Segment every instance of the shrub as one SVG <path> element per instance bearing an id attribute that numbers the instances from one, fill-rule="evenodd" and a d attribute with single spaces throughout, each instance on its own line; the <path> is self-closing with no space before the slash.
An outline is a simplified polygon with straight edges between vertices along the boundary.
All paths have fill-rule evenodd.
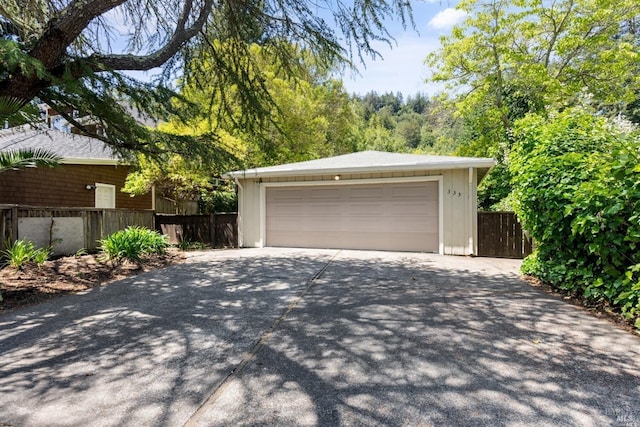
<path id="1" fill-rule="evenodd" d="M 51 252 L 50 248 L 39 248 L 34 251 L 34 252 L 32 256 L 32 261 L 36 263 L 39 266 L 41 266 L 50 258 Z"/>
<path id="2" fill-rule="evenodd" d="M 640 135 L 621 129 L 605 119 L 579 110 L 568 110 L 550 119 L 532 115 L 518 123 L 510 163 L 514 188 L 516 212 L 536 242 L 537 252 L 523 263 L 523 271 L 536 276 L 554 286 L 599 302 L 605 302 L 617 307 L 628 319 L 635 320 L 636 326 L 640 327 L 640 210 Z"/>
<path id="3" fill-rule="evenodd" d="M 201 212 L 205 213 L 228 212 L 236 212 L 238 208 L 238 202 L 237 195 L 234 189 L 228 186 L 209 192 L 202 192 L 199 202 Z"/>
<path id="4" fill-rule="evenodd" d="M 125 260 L 133 262 L 141 262 L 144 256 L 152 254 L 164 254 L 169 244 L 166 236 L 161 235 L 157 232 L 141 227 L 130 227 L 116 232 L 99 241 L 100 247 L 106 258 L 118 262 Z"/>
<path id="5" fill-rule="evenodd" d="M 36 248 L 34 243 L 23 239 L 14 241 L 10 246 L 9 244 L 7 249 L 2 252 L 2 255 L 7 259 L 10 266 L 16 269 L 20 269 L 29 262 L 35 262 L 39 267 L 50 258 L 50 248 Z"/>

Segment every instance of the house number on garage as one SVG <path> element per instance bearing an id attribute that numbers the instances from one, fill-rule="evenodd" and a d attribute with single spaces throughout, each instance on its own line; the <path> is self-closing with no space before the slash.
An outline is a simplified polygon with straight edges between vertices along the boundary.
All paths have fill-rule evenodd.
<path id="1" fill-rule="evenodd" d="M 450 188 L 448 191 L 448 194 L 452 194 L 450 195 L 455 196 L 461 197 L 462 195 L 462 193 L 455 190 L 452 191 Z"/>

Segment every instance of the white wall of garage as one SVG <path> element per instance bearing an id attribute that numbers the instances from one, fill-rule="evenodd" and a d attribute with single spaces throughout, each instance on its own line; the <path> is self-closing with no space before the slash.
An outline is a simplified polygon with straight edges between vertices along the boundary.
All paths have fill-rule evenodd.
<path id="1" fill-rule="evenodd" d="M 477 253 L 477 172 L 475 168 L 461 168 L 448 170 L 431 170 L 376 173 L 350 174 L 340 175 L 340 183 L 351 184 L 365 180 L 386 180 L 393 181 L 401 178 L 432 177 L 440 179 L 442 183 L 441 208 L 442 215 L 441 240 L 441 253 L 452 255 L 472 255 Z M 262 247 L 265 243 L 264 216 L 265 218 L 265 188 L 276 183 L 286 183 L 325 184 L 329 182 L 336 183 L 334 174 L 329 175 L 295 176 L 255 179 L 257 178 L 238 179 L 239 189 L 239 215 L 238 219 L 240 247 Z"/>

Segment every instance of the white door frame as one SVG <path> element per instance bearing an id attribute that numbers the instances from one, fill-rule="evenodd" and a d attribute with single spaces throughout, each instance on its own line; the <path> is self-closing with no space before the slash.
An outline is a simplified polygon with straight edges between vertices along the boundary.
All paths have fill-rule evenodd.
<path id="1" fill-rule="evenodd" d="M 443 175 L 434 175 L 432 176 L 410 177 L 387 178 L 361 179 L 329 180 L 312 181 L 270 182 L 260 183 L 259 207 L 260 211 L 260 236 L 259 247 L 264 247 L 266 244 L 266 189 L 270 187 L 290 187 L 313 186 L 333 186 L 377 184 L 384 184 L 438 181 L 438 230 L 439 254 L 444 254 L 444 224 L 443 220 L 444 214 L 443 191 Z"/>
<path id="2" fill-rule="evenodd" d="M 99 188 L 112 190 L 110 192 L 111 196 L 110 200 L 111 204 L 111 208 L 115 208 L 116 206 L 116 186 L 111 184 L 95 183 L 95 202 L 94 204 L 97 209 L 98 207 L 98 190 Z"/>

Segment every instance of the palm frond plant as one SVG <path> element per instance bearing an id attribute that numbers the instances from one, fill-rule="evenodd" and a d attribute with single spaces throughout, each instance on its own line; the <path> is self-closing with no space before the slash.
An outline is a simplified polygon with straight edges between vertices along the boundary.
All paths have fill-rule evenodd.
<path id="1" fill-rule="evenodd" d="M 17 113 L 24 107 L 26 103 L 24 100 L 14 97 L 4 96 L 0 96 L 0 118 L 7 118 Z"/>
<path id="2" fill-rule="evenodd" d="M 0 173 L 9 170 L 31 167 L 46 166 L 52 167 L 59 166 L 61 158 L 53 153 L 43 149 L 17 149 L 13 150 L 7 150 L 0 153 Z M 18 98 L 6 96 L 0 96 L 0 119 L 9 117 L 19 112 L 25 105 L 25 101 Z"/>
<path id="3" fill-rule="evenodd" d="M 0 152 L 0 172 L 24 168 L 35 167 L 41 167 L 45 166 L 52 167 L 58 167 L 62 158 L 51 152 L 43 149 L 16 149 Z"/>

